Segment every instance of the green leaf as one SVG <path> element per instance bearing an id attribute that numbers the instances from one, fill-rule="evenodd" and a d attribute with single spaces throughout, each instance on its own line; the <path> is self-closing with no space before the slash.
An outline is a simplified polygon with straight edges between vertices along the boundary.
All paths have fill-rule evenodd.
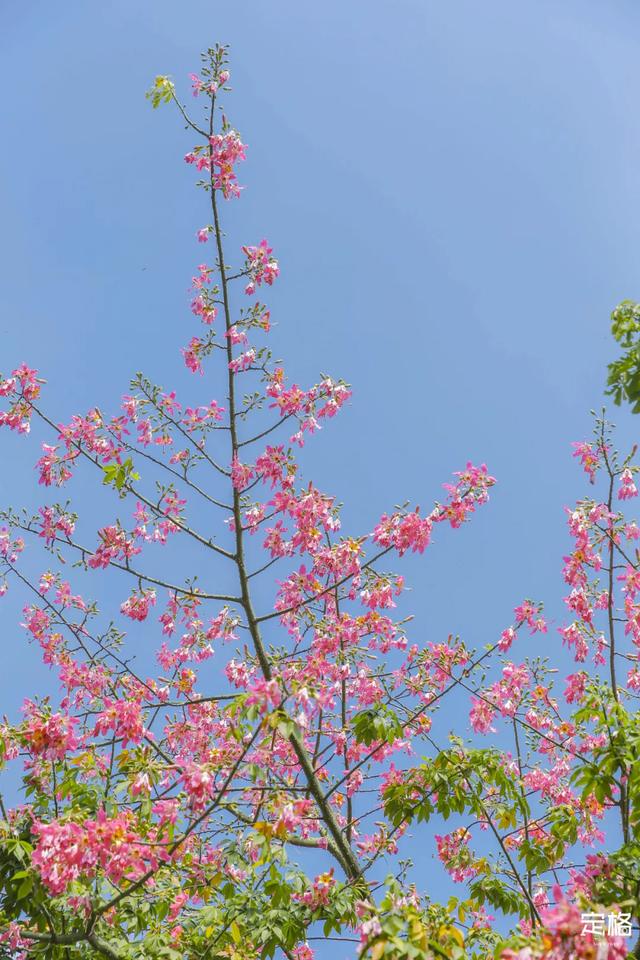
<path id="1" fill-rule="evenodd" d="M 612 396 L 616 405 L 621 405 L 623 398 L 631 404 L 633 413 L 640 412 L 640 304 L 626 299 L 613 310 L 611 317 L 611 331 L 614 338 L 623 350 L 623 355 L 608 365 L 607 385 L 606 394 Z"/>
<path id="2" fill-rule="evenodd" d="M 16 895 L 16 899 L 19 900 L 23 899 L 28 896 L 31 891 L 33 887 L 33 877 L 27 875 L 23 880 L 19 887 Z"/>
<path id="3" fill-rule="evenodd" d="M 155 78 L 153 85 L 146 94 L 146 98 L 151 100 L 152 106 L 155 109 L 163 103 L 169 103 L 172 99 L 175 87 L 169 77 L 160 75 Z"/>
<path id="4" fill-rule="evenodd" d="M 128 458 L 120 464 L 109 464 L 103 468 L 103 484 L 114 486 L 118 491 L 122 491 L 124 487 L 134 480 L 140 480 L 140 475 L 133 470 L 134 465 L 132 459 Z"/>
<path id="5" fill-rule="evenodd" d="M 382 706 L 375 709 L 368 709 L 354 716 L 352 722 L 356 740 L 368 746 L 375 741 L 380 741 L 390 743 L 403 736 L 403 728 L 397 716 L 388 707 Z"/>

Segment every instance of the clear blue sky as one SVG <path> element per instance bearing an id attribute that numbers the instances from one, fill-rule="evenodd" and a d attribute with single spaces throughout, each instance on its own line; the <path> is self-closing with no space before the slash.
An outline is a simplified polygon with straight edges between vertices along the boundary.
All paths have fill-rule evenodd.
<path id="1" fill-rule="evenodd" d="M 192 144 L 172 111 L 152 111 L 143 95 L 155 73 L 170 73 L 186 92 L 201 49 L 218 41 L 232 44 L 230 117 L 251 147 L 241 173 L 244 197 L 224 210 L 231 237 L 237 244 L 269 237 L 281 261 L 282 275 L 272 297 L 276 350 L 303 384 L 321 371 L 343 376 L 355 386 L 351 407 L 307 450 L 304 473 L 345 503 L 345 526 L 367 531 L 382 510 L 408 498 L 429 505 L 450 473 L 468 459 L 485 460 L 499 480 L 491 505 L 458 535 L 444 535 L 427 557 L 406 563 L 419 641 L 459 633 L 471 644 L 493 641 L 525 595 L 545 600 L 551 620 L 562 618 L 561 556 L 566 547 L 563 507 L 587 490 L 568 446 L 591 433 L 590 409 L 601 405 L 606 363 L 614 353 L 608 330 L 610 309 L 623 297 L 640 298 L 638 249 L 640 124 L 638 117 L 640 8 L 635 0 L 456 0 L 327 0 L 320 4 L 156 0 L 33 2 L 0 8 L 0 73 L 2 77 L 0 368 L 5 372 L 24 359 L 47 375 L 49 407 L 61 421 L 96 404 L 110 411 L 136 369 L 183 392 L 190 382 L 176 351 L 195 331 L 188 309 L 188 281 L 201 253 L 192 238 L 208 216 L 182 157 Z M 1 703 L 12 712 L 41 675 L 7 602 L 2 615 Z M 3 436 L 0 503 L 21 503 L 37 453 L 35 445 Z M 616 410 L 623 447 L 637 439 L 639 420 Z M 535 646 L 553 655 L 560 641 L 553 630 Z"/>

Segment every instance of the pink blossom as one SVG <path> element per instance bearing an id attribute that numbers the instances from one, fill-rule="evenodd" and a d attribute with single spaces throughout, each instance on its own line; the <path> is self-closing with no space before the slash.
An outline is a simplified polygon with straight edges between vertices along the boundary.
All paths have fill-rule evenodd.
<path id="1" fill-rule="evenodd" d="M 564 695 L 567 703 L 580 702 L 584 696 L 586 683 L 588 677 L 586 673 L 582 672 L 574 674 L 568 675 L 566 679 L 567 685 Z"/>
<path id="2" fill-rule="evenodd" d="M 249 484 L 254 475 L 254 469 L 251 465 L 243 464 L 235 457 L 231 466 L 231 472 L 232 482 L 235 489 L 240 491 L 246 488 Z"/>
<path id="3" fill-rule="evenodd" d="M 579 908 L 568 901 L 559 885 L 554 885 L 553 891 L 555 906 L 543 910 L 541 914 L 542 922 L 551 933 L 564 937 L 573 936 L 582 933 L 583 925 L 582 915 Z"/>
<path id="4" fill-rule="evenodd" d="M 132 881 L 143 875 L 150 864 L 157 864 L 159 859 L 166 860 L 166 853 L 161 849 L 155 850 L 150 846 L 142 846 L 131 826 L 129 815 L 125 812 L 111 819 L 101 812 L 96 820 L 87 819 L 82 822 L 70 820 L 55 820 L 48 824 L 34 820 L 32 831 L 38 839 L 32 860 L 44 883 L 53 895 L 62 894 L 74 880 L 93 877 L 101 869 L 113 883 L 119 884 L 124 880 Z"/>
<path id="5" fill-rule="evenodd" d="M 390 516 L 384 514 L 373 532 L 373 541 L 386 548 L 394 547 L 401 557 L 407 550 L 422 553 L 430 542 L 432 527 L 432 522 L 430 518 L 420 517 L 417 509 L 412 513 L 403 515 L 397 514 Z"/>
<path id="6" fill-rule="evenodd" d="M 156 601 L 156 595 L 154 589 L 149 589 L 138 592 L 134 591 L 126 601 L 122 603 L 120 608 L 122 613 L 133 620 L 141 622 L 147 618 L 150 607 L 155 605 Z"/>
<path id="7" fill-rule="evenodd" d="M 32 949 L 33 944 L 31 940 L 23 936 L 21 925 L 15 921 L 10 921 L 0 932 L 0 944 L 5 944 L 14 960 L 25 960 Z M 299 960 L 306 960 L 305 956 L 296 959 Z"/>
<path id="8" fill-rule="evenodd" d="M 246 702 L 249 706 L 254 704 L 258 706 L 261 713 L 267 712 L 270 706 L 274 707 L 278 707 L 282 699 L 282 695 L 278 684 L 275 679 L 267 680 L 260 678 L 252 678 L 248 690 L 248 694 Z"/>
<path id="9" fill-rule="evenodd" d="M 112 700 L 105 697 L 103 709 L 98 715 L 94 730 L 94 735 L 98 734 L 105 735 L 111 730 L 117 738 L 122 738 L 124 747 L 128 742 L 139 743 L 147 734 L 144 724 L 144 720 L 140 704 L 133 700 Z"/>
<path id="10" fill-rule="evenodd" d="M 638 495 L 638 491 L 635 483 L 634 483 L 632 471 L 628 468 L 625 468 L 620 475 L 621 485 L 618 492 L 618 498 L 622 500 L 630 499 Z"/>
<path id="11" fill-rule="evenodd" d="M 226 199 L 240 196 L 241 189 L 238 183 L 234 169 L 234 165 L 246 159 L 246 145 L 242 143 L 240 136 L 236 131 L 230 130 L 223 134 L 216 134 L 209 138 L 209 152 L 204 153 L 200 147 L 185 156 L 185 162 L 195 165 L 198 170 L 209 170 L 214 190 L 220 190 Z"/>
<path id="12" fill-rule="evenodd" d="M 228 366 L 231 371 L 235 373 L 247 370 L 254 362 L 256 358 L 256 351 L 252 347 L 237 357 L 229 362 Z"/>
<path id="13" fill-rule="evenodd" d="M 181 350 L 184 358 L 185 364 L 193 373 L 203 374 L 202 359 L 204 343 L 200 338 L 193 336 L 188 345 Z"/>
<path id="14" fill-rule="evenodd" d="M 596 472 L 600 465 L 600 451 L 596 451 L 593 444 L 583 441 L 571 443 L 574 449 L 573 456 L 579 459 L 582 464 L 584 470 L 589 477 L 591 483 L 595 483 Z"/>
<path id="15" fill-rule="evenodd" d="M 511 626 L 502 631 L 500 638 L 497 645 L 500 650 L 504 652 L 509 650 L 516 636 L 516 632 L 513 626 Z"/>
<path id="16" fill-rule="evenodd" d="M 28 749 L 33 755 L 52 760 L 63 760 L 69 752 L 76 750 L 82 744 L 76 735 L 75 730 L 78 722 L 76 718 L 57 713 L 48 716 L 38 709 L 35 704 L 27 700 L 24 707 L 27 717 L 23 729 L 23 733 Z"/>
<path id="17" fill-rule="evenodd" d="M 212 774 L 206 766 L 190 761 L 184 765 L 181 779 L 191 805 L 195 811 L 202 811 L 211 799 L 214 788 L 214 779 Z"/>
<path id="18" fill-rule="evenodd" d="M 291 952 L 292 960 L 314 960 L 315 956 L 314 951 L 307 943 L 296 946 Z"/>
<path id="19" fill-rule="evenodd" d="M 477 874 L 477 870 L 473 862 L 473 858 L 468 847 L 470 837 L 469 832 L 463 826 L 446 835 L 435 835 L 439 859 L 444 865 L 454 882 L 460 882 L 473 877 Z"/>
<path id="20" fill-rule="evenodd" d="M 472 697 L 471 700 L 472 705 L 470 713 L 470 720 L 473 730 L 478 733 L 497 732 L 492 725 L 496 712 L 495 708 L 485 700 Z"/>
<path id="21" fill-rule="evenodd" d="M 333 876 L 333 867 L 327 872 L 316 876 L 313 882 L 306 890 L 301 893 L 294 893 L 292 899 L 305 905 L 309 910 L 313 911 L 329 904 L 331 892 L 336 882 Z"/>
<path id="22" fill-rule="evenodd" d="M 272 249 L 264 238 L 258 246 L 243 246 L 242 249 L 246 256 L 245 271 L 251 279 L 244 291 L 249 295 L 253 295 L 257 286 L 264 284 L 271 285 L 279 274 L 279 268 L 278 261 L 271 256 Z"/>

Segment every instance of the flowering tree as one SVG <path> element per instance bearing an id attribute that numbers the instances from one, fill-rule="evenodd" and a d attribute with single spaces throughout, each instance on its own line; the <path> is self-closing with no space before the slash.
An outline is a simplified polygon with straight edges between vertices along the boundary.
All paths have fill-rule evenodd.
<path id="1" fill-rule="evenodd" d="M 221 209 L 242 192 L 236 174 L 247 148 L 219 106 L 229 80 L 224 47 L 207 50 L 192 89 L 203 109 L 192 118 L 167 77 L 158 77 L 149 94 L 152 105 L 173 104 L 198 142 L 184 159 L 200 173 L 211 221 L 196 232 L 205 254 L 193 277 L 192 311 L 202 326 L 182 350 L 185 365 L 217 395 L 193 406 L 139 374 L 113 417 L 94 409 L 60 424 L 40 403 L 44 380 L 25 364 L 0 381 L 0 425 L 27 435 L 33 422 L 49 433 L 36 467 L 48 497 L 35 514 L 6 510 L 0 535 L 1 591 L 24 591 L 24 629 L 58 679 L 59 696 L 25 700 L 22 716 L 0 728 L 3 761 L 23 764 L 24 796 L 0 810 L 0 956 L 65 958 L 311 958 L 318 940 L 350 939 L 361 958 L 564 957 L 626 957 L 640 909 L 638 720 L 632 707 L 640 687 L 639 527 L 623 518 L 618 503 L 637 495 L 631 459 L 617 458 L 606 422 L 598 422 L 594 441 L 576 444 L 574 453 L 603 495 L 583 499 L 567 514 L 572 545 L 564 564 L 569 619 L 561 638 L 581 665 L 556 695 L 548 660 L 514 655 L 530 635 L 547 633 L 541 604 L 524 599 L 501 634 L 478 651 L 454 636 L 423 644 L 393 613 L 405 581 L 387 567 L 407 552 L 422 553 L 442 526 L 459 529 L 486 500 L 494 481 L 484 466 L 465 465 L 431 509 L 393 508 L 361 535 L 343 533 L 335 500 L 301 478 L 294 452 L 351 397 L 346 383 L 325 376 L 311 388 L 289 381 L 264 344 L 271 315 L 258 296 L 279 277 L 279 264 L 266 240 L 225 253 Z M 436 873 L 419 891 L 402 845 L 429 821 L 438 859 L 462 892 L 441 904 Z M 56 492 L 81 473 L 111 489 L 116 509 L 105 522 L 80 517 Z M 468 699 L 468 717 L 455 736 L 438 730 L 437 711 L 450 694 Z M 104 611 L 89 596 L 96 577 L 109 577 L 118 608 Z M 587 929 L 583 916 L 607 912 L 607 929 Z M 49 555 L 27 563 L 25 549 Z"/>

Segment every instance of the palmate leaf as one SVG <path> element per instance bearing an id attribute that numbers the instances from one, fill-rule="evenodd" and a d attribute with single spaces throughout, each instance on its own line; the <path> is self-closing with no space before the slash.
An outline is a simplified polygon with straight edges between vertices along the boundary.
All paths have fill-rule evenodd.
<path id="1" fill-rule="evenodd" d="M 161 104 L 170 102 L 175 88 L 173 83 L 168 76 L 159 75 L 155 78 L 154 83 L 150 90 L 146 94 L 146 98 L 150 100 L 154 109 L 158 108 Z"/>
<path id="2" fill-rule="evenodd" d="M 355 715 L 353 719 L 353 729 L 357 741 L 368 746 L 377 741 L 392 743 L 403 736 L 404 729 L 399 719 L 392 710 L 383 705 L 373 709 L 367 709 Z"/>
<path id="3" fill-rule="evenodd" d="M 134 469 L 132 458 L 128 458 L 121 463 L 109 464 L 103 468 L 103 485 L 114 486 L 118 491 L 122 491 L 128 482 L 140 479 L 140 475 Z"/>
<path id="4" fill-rule="evenodd" d="M 606 393 L 613 397 L 615 405 L 621 405 L 624 399 L 631 404 L 633 413 L 640 413 L 640 304 L 629 300 L 624 300 L 613 310 L 611 317 L 611 331 L 614 338 L 620 345 L 623 351 L 622 355 L 608 365 L 608 372 Z"/>

